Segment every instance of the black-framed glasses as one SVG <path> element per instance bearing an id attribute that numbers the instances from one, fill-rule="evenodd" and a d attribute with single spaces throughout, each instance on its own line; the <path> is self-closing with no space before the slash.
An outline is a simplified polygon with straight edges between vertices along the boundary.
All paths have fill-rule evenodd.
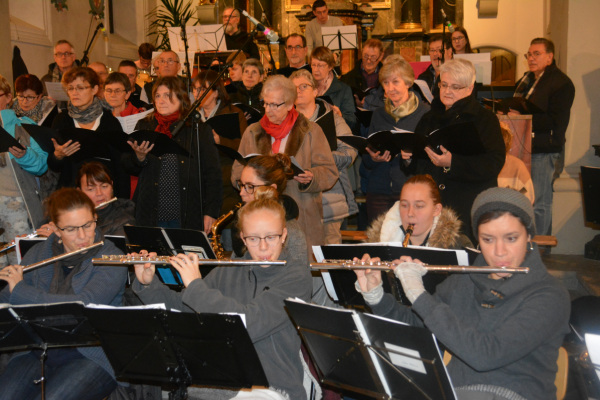
<path id="1" fill-rule="evenodd" d="M 264 184 L 260 185 L 255 185 L 247 183 L 247 184 L 242 183 L 239 179 L 236 182 L 236 187 L 238 191 L 242 191 L 242 187 L 248 194 L 253 194 L 256 187 L 260 187 L 269 186 Z"/>
<path id="2" fill-rule="evenodd" d="M 459 42 L 465 39 L 465 36 L 456 36 L 458 37 L 453 37 L 451 40 L 454 42 Z"/>
<path id="3" fill-rule="evenodd" d="M 17 98 L 21 101 L 27 101 L 27 102 L 35 100 L 38 96 L 29 96 L 17 95 Z"/>
<path id="4" fill-rule="evenodd" d="M 244 239 L 248 247 L 254 247 L 259 246 L 260 242 L 263 240 L 270 246 L 276 245 L 280 240 L 283 235 L 283 233 L 279 234 L 273 234 L 262 237 L 258 236 L 244 236 Z"/>
<path id="5" fill-rule="evenodd" d="M 262 99 L 260 103 L 265 110 L 268 108 L 274 109 L 278 109 L 280 107 L 285 104 L 285 101 L 278 104 L 276 103 L 265 103 Z"/>
<path id="6" fill-rule="evenodd" d="M 366 55 L 363 55 L 362 58 L 367 61 L 373 61 L 373 62 L 378 60 L 381 55 L 374 55 L 370 56 Z"/>
<path id="7" fill-rule="evenodd" d="M 56 52 L 58 53 L 54 53 L 54 56 L 59 58 L 72 56 L 76 53 L 70 52 Z"/>
<path id="8" fill-rule="evenodd" d="M 298 91 L 299 89 L 302 93 L 303 92 L 310 88 L 311 88 L 312 90 L 313 86 L 307 83 L 304 83 L 297 86 Z"/>
<path id="9" fill-rule="evenodd" d="M 67 234 L 71 235 L 76 233 L 80 230 L 78 229 L 83 229 L 84 232 L 89 232 L 94 229 L 95 229 L 95 225 L 97 221 L 98 220 L 92 220 L 80 226 L 69 226 L 62 228 L 57 225 L 56 226 L 58 229 Z"/>
<path id="10" fill-rule="evenodd" d="M 104 90 L 105 94 L 106 94 L 110 95 L 114 93 L 116 95 L 118 95 L 127 91 L 124 89 L 106 89 Z"/>

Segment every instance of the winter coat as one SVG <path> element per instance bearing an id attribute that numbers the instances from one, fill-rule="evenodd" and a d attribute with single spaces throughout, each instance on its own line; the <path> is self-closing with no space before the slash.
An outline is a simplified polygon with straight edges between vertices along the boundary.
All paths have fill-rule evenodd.
<path id="1" fill-rule="evenodd" d="M 322 192 L 331 188 L 338 178 L 338 174 L 329 145 L 320 127 L 300 114 L 294 126 L 288 135 L 284 153 L 295 158 L 303 169 L 312 171 L 314 178 L 308 185 L 299 184 L 296 180 L 289 180 L 284 192 L 295 200 L 300 210 L 298 221 L 307 239 L 308 247 L 324 244 Z M 249 126 L 242 138 L 238 152 L 243 155 L 255 153 L 267 155 L 272 154 L 271 137 L 263 129 L 258 122 Z M 243 166 L 240 162 L 234 161 L 231 180 L 233 184 L 240 178 Z"/>

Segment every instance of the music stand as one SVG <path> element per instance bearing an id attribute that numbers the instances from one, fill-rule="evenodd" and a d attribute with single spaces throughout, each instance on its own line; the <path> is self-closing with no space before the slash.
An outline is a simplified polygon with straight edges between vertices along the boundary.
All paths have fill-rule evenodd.
<path id="1" fill-rule="evenodd" d="M 118 379 L 145 381 L 177 386 L 169 395 L 169 399 L 185 399 L 187 395 L 187 387 L 192 384 L 237 389 L 255 386 L 269 386 L 257 353 L 239 315 L 205 314 L 185 313 L 154 309 L 96 309 L 87 307 L 86 315 L 100 337 L 102 346 L 115 372 Z"/>
<path id="2" fill-rule="evenodd" d="M 33 382 L 41 385 L 41 399 L 45 399 L 45 361 L 48 349 L 52 348 L 97 345 L 99 341 L 84 315 L 84 306 L 82 302 L 70 302 L 68 303 L 57 303 L 53 304 L 8 306 L 0 309 L 0 351 L 31 350 L 41 350 L 40 360 L 41 370 L 41 377 Z"/>
<path id="3" fill-rule="evenodd" d="M 357 29 L 356 25 L 348 25 L 346 26 L 322 27 L 321 29 L 324 46 L 329 48 L 331 51 L 348 49 L 352 50 L 357 49 Z"/>
<path id="4" fill-rule="evenodd" d="M 315 365 L 321 382 L 341 389 L 348 390 L 377 399 L 453 399 L 457 398 L 446 370 L 434 335 L 425 328 L 412 327 L 399 322 L 352 310 L 324 307 L 289 299 L 284 301 L 288 311 L 292 318 Z"/>

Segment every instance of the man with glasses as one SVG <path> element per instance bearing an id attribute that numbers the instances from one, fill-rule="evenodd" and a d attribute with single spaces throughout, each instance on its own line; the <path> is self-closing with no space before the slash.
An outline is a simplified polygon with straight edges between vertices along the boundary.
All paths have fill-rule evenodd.
<path id="1" fill-rule="evenodd" d="M 169 50 L 162 52 L 159 56 L 154 59 L 153 64 L 157 78 L 171 76 L 176 77 L 181 69 L 181 65 L 179 57 L 176 52 Z M 152 90 L 155 82 L 149 82 L 144 85 L 144 90 L 140 98 L 143 102 L 150 104 L 152 97 Z"/>
<path id="2" fill-rule="evenodd" d="M 260 59 L 260 54 L 257 45 L 251 40 L 247 42 L 249 34 L 240 28 L 240 11 L 231 7 L 227 7 L 223 12 L 222 17 L 222 21 L 225 28 L 225 35 L 226 45 L 228 50 L 236 50 L 241 48 L 248 57 L 251 58 Z"/>
<path id="3" fill-rule="evenodd" d="M 534 206 L 537 234 L 542 235 L 550 235 L 552 227 L 552 216 L 553 184 L 556 165 L 564 155 L 565 134 L 570 118 L 570 110 L 574 101 L 575 89 L 573 84 L 568 76 L 558 69 L 554 59 L 554 45 L 552 41 L 544 38 L 536 38 L 531 41 L 528 52 L 524 55 L 530 69 L 517 84 L 514 97 L 525 97 L 544 112 L 532 114 L 532 143 L 531 174 L 534 186 L 535 200 Z M 515 110 L 508 114 L 519 114 Z"/>
<path id="4" fill-rule="evenodd" d="M 305 33 L 308 49 L 311 53 L 313 49 L 324 45 L 322 36 L 321 27 L 327 27 L 340 26 L 344 25 L 340 18 L 333 16 L 329 16 L 327 4 L 324 0 L 316 0 L 311 7 L 315 18 L 310 21 L 306 24 Z"/>
<path id="5" fill-rule="evenodd" d="M 368 90 L 379 87 L 379 69 L 383 66 L 381 62 L 384 56 L 383 43 L 377 39 L 369 39 L 364 43 L 362 51 L 362 60 L 354 69 L 341 77 L 341 81 L 345 83 L 351 87 L 357 107 L 363 107 L 364 98 Z"/>
<path id="6" fill-rule="evenodd" d="M 306 56 L 308 51 L 306 39 L 304 36 L 297 33 L 292 33 L 287 37 L 285 50 L 289 65 L 285 67 L 281 68 L 276 71 L 276 74 L 288 77 L 294 72 L 300 69 L 304 69 L 312 73 L 310 65 L 306 63 Z"/>
<path id="7" fill-rule="evenodd" d="M 439 81 L 439 69 L 442 64 L 442 47 L 444 47 L 445 53 L 444 60 L 448 60 L 452 59 L 452 48 L 448 43 L 445 47 L 443 44 L 442 35 L 432 35 L 429 39 L 429 50 L 428 50 L 431 61 L 431 65 L 423 72 L 419 75 L 417 79 L 425 81 L 427 84 L 434 97 L 439 97 L 439 89 L 438 85 Z"/>
<path id="8" fill-rule="evenodd" d="M 61 82 L 63 74 L 74 67 L 79 66 L 80 64 L 79 60 L 76 60 L 76 54 L 73 46 L 68 40 L 59 40 L 54 47 L 54 63 L 49 64 L 49 69 L 47 74 L 42 77 L 41 82 Z M 67 102 L 61 101 L 56 103 L 59 109 L 65 109 Z M 47 96 L 47 90 L 44 84 L 44 96 Z"/>

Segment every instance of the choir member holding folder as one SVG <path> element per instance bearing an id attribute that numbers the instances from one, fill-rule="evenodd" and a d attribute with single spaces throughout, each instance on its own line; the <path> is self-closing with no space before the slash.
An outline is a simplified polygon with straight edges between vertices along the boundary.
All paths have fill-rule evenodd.
<path id="1" fill-rule="evenodd" d="M 358 279 L 355 286 L 375 314 L 414 325 L 427 327 L 445 347 L 452 356 L 447 368 L 459 399 L 477 400 L 490 399 L 518 399 L 541 400 L 556 398 L 555 380 L 558 351 L 569 328 L 570 302 L 568 292 L 547 270 L 542 261 L 537 246 L 530 242 L 535 233 L 534 212 L 530 202 L 524 195 L 510 188 L 491 188 L 482 192 L 474 201 L 471 212 L 474 235 L 478 237 L 481 253 L 473 264 L 480 267 L 509 268 L 528 267 L 530 272 L 520 274 L 500 273 L 452 274 L 438 286 L 434 295 L 426 292 L 421 278 L 428 272 L 419 260 L 404 256 L 395 261 L 394 271 L 413 307 L 408 307 L 398 303 L 392 295 L 383 293 L 380 271 L 355 270 Z M 362 257 L 364 262 L 375 261 L 367 254 Z"/>
<path id="2" fill-rule="evenodd" d="M 94 159 L 104 162 L 108 165 L 115 179 L 115 193 L 120 197 L 129 198 L 129 176 L 123 173 L 119 165 L 121 154 L 119 143 L 109 144 L 104 138 L 108 132 L 122 132 L 121 125 L 113 115 L 107 104 L 96 97 L 99 87 L 99 77 L 92 69 L 85 67 L 76 67 L 63 74 L 62 83 L 70 99 L 67 105 L 67 111 L 57 115 L 53 122 L 52 128 L 57 129 L 62 140 L 51 139 L 55 150 L 48 155 L 48 164 L 49 168 L 59 173 L 58 187 L 75 187 L 78 170 L 83 163 Z"/>
<path id="3" fill-rule="evenodd" d="M 440 67 L 440 97 L 433 100 L 430 111 L 424 115 L 415 130 L 415 134 L 425 136 L 438 129 L 465 123 L 471 123 L 475 132 L 469 132 L 478 136 L 481 141 L 482 151 L 475 154 L 462 154 L 457 150 L 452 151 L 441 144 L 438 148 L 425 147 L 426 158 L 414 157 L 412 153 L 403 151 L 401 157 L 409 163 L 406 173 L 426 173 L 431 175 L 438 184 L 442 195 L 442 204 L 455 210 L 464 225 L 464 233 L 471 235 L 470 208 L 476 196 L 485 189 L 497 186 L 497 177 L 504 164 L 505 154 L 504 145 L 498 119 L 492 112 L 483 108 L 472 95 L 475 79 L 475 69 L 470 61 L 459 59 L 448 61 Z M 473 140 L 465 139 L 465 147 Z M 464 138 L 468 138 L 467 132 Z"/>
<path id="4" fill-rule="evenodd" d="M 136 140 L 132 137 L 129 143 L 135 152 L 124 154 L 122 164 L 127 173 L 138 176 L 139 180 L 133 199 L 136 204 L 136 225 L 203 230 L 209 232 L 215 219 L 220 215 L 222 196 L 222 181 L 218 155 L 212 134 L 200 125 L 198 139 L 191 124 L 184 125 L 175 137 L 171 130 L 191 105 L 189 97 L 181 80 L 176 77 L 161 77 L 155 83 L 152 92 L 155 111 L 145 119 L 139 121 L 137 129 L 152 131 L 173 148 L 167 152 L 160 146 L 149 140 Z M 202 187 L 199 186 L 199 174 L 201 170 Z M 202 166 L 199 172 L 198 163 Z"/>
<path id="5" fill-rule="evenodd" d="M 385 105 L 374 111 L 369 129 L 369 135 L 377 132 L 401 129 L 409 131 L 414 131 L 417 124 L 424 114 L 429 110 L 429 106 L 420 100 L 409 88 L 414 84 L 414 72 L 408 62 L 398 55 L 392 55 L 387 58 L 379 73 L 379 80 L 386 94 Z M 366 193 L 367 197 L 367 211 L 368 221 L 371 222 L 391 208 L 397 200 L 406 177 L 400 169 L 400 158 L 388 151 L 381 151 L 373 150 L 368 147 L 363 155 L 363 163 L 361 167 L 361 175 L 368 180 Z"/>

